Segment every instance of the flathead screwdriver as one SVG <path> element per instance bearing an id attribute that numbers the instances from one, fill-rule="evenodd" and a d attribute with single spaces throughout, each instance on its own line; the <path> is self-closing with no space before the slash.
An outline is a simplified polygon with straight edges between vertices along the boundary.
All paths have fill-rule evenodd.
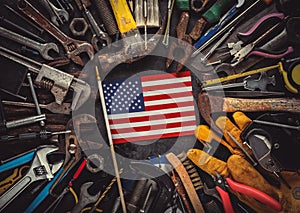
<path id="1" fill-rule="evenodd" d="M 62 131 L 56 132 L 52 132 L 45 130 L 43 130 L 39 132 L 35 132 L 23 133 L 16 136 L 4 135 L 0 137 L 0 142 L 4 142 L 8 141 L 19 140 L 38 139 L 44 140 L 48 139 L 53 136 L 56 135 L 71 133 L 71 130 Z"/>

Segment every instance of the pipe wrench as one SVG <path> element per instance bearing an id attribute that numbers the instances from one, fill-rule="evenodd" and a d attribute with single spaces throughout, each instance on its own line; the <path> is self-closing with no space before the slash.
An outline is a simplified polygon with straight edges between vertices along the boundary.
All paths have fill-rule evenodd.
<path id="1" fill-rule="evenodd" d="M 42 64 L 12 51 L 7 49 L 3 47 L 0 47 L 0 55 L 1 55 L 9 59 L 14 61 L 27 67 L 29 71 L 33 72 L 37 74 L 35 81 L 36 84 L 47 89 L 51 90 L 51 92 L 55 98 L 55 102 L 60 105 L 62 104 L 70 88 L 72 88 L 74 92 L 73 100 L 72 102 L 71 109 L 74 110 L 79 108 L 89 98 L 91 91 L 90 85 L 83 81 L 69 74 L 55 68 L 49 66 L 45 64 Z"/>

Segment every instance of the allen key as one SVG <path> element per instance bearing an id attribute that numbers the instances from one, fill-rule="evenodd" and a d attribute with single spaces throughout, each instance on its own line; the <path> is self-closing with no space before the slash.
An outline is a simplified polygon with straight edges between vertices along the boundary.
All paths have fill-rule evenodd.
<path id="1" fill-rule="evenodd" d="M 31 75 L 28 71 L 27 75 L 27 79 L 28 77 L 29 84 L 31 91 L 34 103 L 36 107 L 37 114 L 40 115 L 41 115 L 41 111 L 38 101 L 37 97 L 33 84 L 31 76 Z M 40 126 L 43 126 L 41 127 L 45 126 L 45 123 L 42 119 L 40 122 Z"/>

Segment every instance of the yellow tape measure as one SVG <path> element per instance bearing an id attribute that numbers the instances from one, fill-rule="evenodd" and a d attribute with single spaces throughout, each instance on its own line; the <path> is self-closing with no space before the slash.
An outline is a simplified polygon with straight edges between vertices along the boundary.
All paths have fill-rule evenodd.
<path id="1" fill-rule="evenodd" d="M 130 10 L 126 0 L 110 0 L 110 3 L 112 7 L 114 14 L 119 30 L 121 33 L 122 34 L 129 32 L 129 31 L 137 28 L 137 26 L 132 14 Z"/>

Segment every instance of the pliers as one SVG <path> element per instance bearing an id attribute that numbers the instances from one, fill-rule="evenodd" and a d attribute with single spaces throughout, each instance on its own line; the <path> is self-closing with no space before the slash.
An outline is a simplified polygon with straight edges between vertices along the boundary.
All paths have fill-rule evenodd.
<path id="1" fill-rule="evenodd" d="M 279 19 L 280 21 L 260 36 L 254 41 L 249 43 L 246 41 L 240 40 L 234 43 L 228 43 L 226 47 L 218 48 L 217 50 L 227 50 L 229 51 L 219 56 L 220 60 L 210 63 L 210 65 L 213 64 L 222 63 L 226 60 L 233 56 L 233 58 L 231 62 L 233 66 L 237 65 L 246 58 L 252 55 L 256 55 L 261 56 L 267 58 L 271 58 L 276 59 L 281 58 L 290 53 L 293 52 L 293 48 L 289 46 L 287 49 L 281 52 L 267 51 L 264 49 L 271 49 L 268 47 L 277 46 L 273 44 L 277 44 L 279 39 L 286 39 L 287 36 L 286 29 L 285 29 L 280 33 L 268 42 L 262 46 L 260 48 L 256 49 L 261 41 L 265 39 L 268 36 L 282 24 L 282 20 L 285 20 L 285 17 L 283 13 L 272 13 L 263 17 L 254 24 L 251 29 L 244 33 L 239 32 L 238 35 L 242 37 L 246 40 L 250 40 L 252 36 L 257 33 L 264 23 L 271 19 Z"/>
<path id="2" fill-rule="evenodd" d="M 285 17 L 284 16 L 284 15 L 280 13 L 275 13 L 264 17 L 248 31 L 248 34 L 239 33 L 239 35 L 247 35 L 245 36 L 252 34 L 258 27 L 260 25 L 269 18 L 276 17 L 277 17 L 284 20 L 283 21 L 276 24 L 272 27 L 266 31 L 254 41 L 249 43 L 234 54 L 234 59 L 230 62 L 234 64 L 232 65 L 236 65 L 238 64 L 246 58 L 252 55 L 256 55 L 261 56 L 266 58 L 279 59 L 290 53 L 294 51 L 293 47 L 290 46 L 285 50 L 278 52 L 273 51 L 273 52 L 268 51 L 264 51 L 264 47 L 271 46 L 275 46 L 278 41 L 281 40 L 287 40 L 288 42 L 288 37 L 286 27 L 286 23 L 283 30 L 284 31 L 282 31 L 272 39 L 267 42 L 262 46 L 259 48 L 257 48 L 259 44 L 279 27 L 289 19 Z"/>
<path id="3" fill-rule="evenodd" d="M 234 211 L 227 188 L 231 188 L 231 190 L 235 191 L 242 194 L 252 197 L 276 211 L 281 211 L 283 207 L 282 208 L 282 204 L 270 196 L 265 193 L 254 188 L 234 181 L 230 178 L 225 178 L 221 177 L 219 173 L 215 172 L 216 176 L 217 177 L 213 176 L 216 185 L 215 189 L 219 194 L 221 198 L 225 212 L 228 213 L 234 213 Z"/>

